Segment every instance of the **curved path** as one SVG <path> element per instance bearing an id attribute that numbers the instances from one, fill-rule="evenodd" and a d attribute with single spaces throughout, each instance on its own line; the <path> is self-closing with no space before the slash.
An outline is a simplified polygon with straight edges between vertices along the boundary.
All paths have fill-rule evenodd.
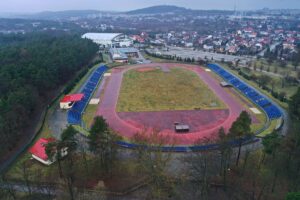
<path id="1" fill-rule="evenodd" d="M 160 134 L 168 139 L 167 144 L 184 145 L 193 145 L 201 140 L 201 139 L 208 138 L 215 136 L 219 129 L 223 126 L 227 131 L 233 122 L 239 115 L 242 110 L 244 110 L 243 105 L 220 86 L 218 81 L 209 75 L 213 72 L 207 72 L 202 68 L 192 65 L 168 63 L 150 63 L 152 64 L 132 65 L 113 69 L 111 77 L 105 89 L 104 95 L 97 111 L 97 115 L 101 115 L 105 118 L 112 129 L 121 135 L 126 138 L 131 138 L 137 133 L 145 131 L 145 127 L 140 124 L 154 124 L 158 122 L 154 120 L 159 116 L 164 117 L 164 120 L 171 122 L 177 121 L 185 123 L 181 119 L 189 118 L 190 125 L 202 119 L 198 118 L 200 114 L 207 116 L 206 111 L 201 110 L 197 111 L 172 111 L 152 112 L 120 113 L 116 113 L 116 107 L 124 73 L 131 69 L 162 66 L 164 69 L 174 67 L 181 67 L 195 72 L 203 82 L 207 84 L 217 97 L 223 101 L 227 105 L 228 110 L 223 110 L 223 117 L 219 117 L 222 112 L 213 109 L 210 114 L 214 116 L 211 121 L 207 121 L 202 125 L 206 128 L 201 127 L 201 121 L 197 129 L 195 125 L 191 127 L 191 132 L 184 134 L 177 134 L 172 130 L 173 126 L 169 124 L 170 128 L 160 129 Z M 147 127 L 147 131 L 153 129 L 158 127 Z M 174 113 L 168 118 L 171 112 L 176 112 Z M 142 116 L 146 116 L 144 120 Z"/>

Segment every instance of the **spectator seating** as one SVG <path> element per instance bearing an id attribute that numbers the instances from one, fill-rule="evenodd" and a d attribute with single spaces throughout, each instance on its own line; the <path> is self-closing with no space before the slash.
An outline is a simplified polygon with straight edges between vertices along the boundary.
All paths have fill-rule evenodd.
<path id="1" fill-rule="evenodd" d="M 270 100 L 266 97 L 260 94 L 256 90 L 240 79 L 236 77 L 236 76 L 225 70 L 223 68 L 216 64 L 208 64 L 207 66 L 213 71 L 222 77 L 222 78 L 230 83 L 237 89 L 247 97 L 254 103 L 264 110 L 270 119 L 274 119 L 279 118 L 283 115 L 282 114 L 280 110 L 276 105 L 272 104 Z"/>
<path id="2" fill-rule="evenodd" d="M 108 67 L 103 65 L 103 66 L 98 67 L 90 76 L 87 82 L 80 92 L 84 94 L 84 98 L 80 101 L 75 103 L 72 108 L 68 111 L 67 118 L 68 123 L 71 124 L 76 124 L 80 125 L 81 123 L 81 116 L 85 109 L 93 93 L 100 81 L 100 80 L 105 72 L 107 71 Z"/>

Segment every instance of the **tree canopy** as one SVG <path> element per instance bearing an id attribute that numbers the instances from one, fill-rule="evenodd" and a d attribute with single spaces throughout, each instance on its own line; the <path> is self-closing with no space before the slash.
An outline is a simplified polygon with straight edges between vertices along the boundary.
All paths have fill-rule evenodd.
<path id="1" fill-rule="evenodd" d="M 229 134 L 233 137 L 239 139 L 243 138 L 243 137 L 251 135 L 251 118 L 249 114 L 245 111 L 243 111 L 237 119 L 232 125 L 229 131 Z"/>
<path id="2" fill-rule="evenodd" d="M 49 99 L 53 98 L 53 94 L 57 93 L 59 88 L 72 78 L 80 69 L 88 64 L 95 55 L 98 49 L 97 45 L 88 40 L 81 39 L 80 37 L 63 34 L 62 33 L 53 35 L 32 33 L 25 36 L 20 35 L 16 35 L 12 38 L 5 38 L 5 43 L 10 45 L 4 45 L 0 47 L 0 137 L 2 138 L 0 141 L 1 148 L 0 153 L 0 157 L 9 150 L 13 149 L 16 143 L 24 136 L 24 132 L 32 122 L 31 119 L 36 115 L 35 111 L 46 105 L 46 102 L 50 103 Z M 0 41 L 2 41 L 4 36 L 0 35 Z"/>
<path id="3" fill-rule="evenodd" d="M 290 101 L 289 104 L 289 108 L 291 115 L 292 115 L 298 119 L 300 119 L 300 87 L 299 87 L 296 93 L 292 96 Z"/>
<path id="4" fill-rule="evenodd" d="M 242 111 L 240 115 L 232 125 L 229 131 L 229 137 L 231 137 L 238 142 L 238 147 L 239 145 L 238 152 L 236 162 L 237 167 L 239 163 L 241 149 L 243 141 L 243 138 L 247 137 L 252 135 L 251 128 L 251 118 L 249 114 L 245 111 Z"/>
<path id="5" fill-rule="evenodd" d="M 118 140 L 117 136 L 109 129 L 105 119 L 101 116 L 96 116 L 98 117 L 95 117 L 94 123 L 91 128 L 89 138 L 89 149 L 96 155 L 97 155 L 100 165 L 100 167 L 105 170 L 104 171 L 108 172 L 110 169 L 116 154 L 115 142 Z"/>

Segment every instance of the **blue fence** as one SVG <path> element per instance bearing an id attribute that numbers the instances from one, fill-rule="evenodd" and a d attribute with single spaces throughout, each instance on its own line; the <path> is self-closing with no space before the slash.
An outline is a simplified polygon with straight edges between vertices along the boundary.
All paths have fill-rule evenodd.
<path id="1" fill-rule="evenodd" d="M 265 111 L 269 118 L 270 119 L 274 119 L 282 117 L 282 114 L 279 108 L 275 105 L 271 103 L 271 101 L 264 96 L 260 94 L 257 90 L 250 86 L 246 83 L 229 72 L 225 70 L 221 67 L 219 65 L 213 64 L 208 64 L 207 66 L 212 70 L 222 77 L 225 80 L 231 84 L 237 89 L 250 99 L 251 101 L 257 105 L 263 110 Z"/>
<path id="2" fill-rule="evenodd" d="M 123 141 L 118 141 L 117 144 L 122 147 L 131 149 L 135 149 L 140 148 L 153 151 L 173 152 L 195 152 L 202 151 L 215 150 L 219 148 L 219 145 L 217 144 L 198 145 L 192 146 L 150 146 L 139 144 L 131 143 Z M 260 139 L 253 137 L 246 137 L 240 140 L 233 140 L 228 143 L 232 146 L 238 146 L 240 143 L 240 141 L 243 145 L 258 142 L 259 140 Z"/>
<path id="3" fill-rule="evenodd" d="M 72 108 L 68 111 L 67 120 L 69 124 L 76 124 L 81 125 L 81 118 L 82 114 L 90 99 L 100 80 L 105 72 L 107 71 L 108 67 L 103 65 L 103 66 L 98 67 L 90 76 L 89 79 L 85 85 L 81 90 L 82 91 L 79 92 L 84 94 L 84 98 L 80 101 L 75 103 Z"/>

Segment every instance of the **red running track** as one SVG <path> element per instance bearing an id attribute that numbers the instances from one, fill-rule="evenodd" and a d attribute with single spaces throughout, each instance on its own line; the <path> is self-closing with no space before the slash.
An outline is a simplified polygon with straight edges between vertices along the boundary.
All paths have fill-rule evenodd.
<path id="1" fill-rule="evenodd" d="M 208 74 L 214 72 L 206 72 L 201 68 L 193 65 L 165 63 L 152 63 L 150 64 L 135 65 L 117 68 L 113 69 L 111 77 L 108 83 L 102 100 L 97 111 L 97 115 L 105 118 L 111 128 L 125 138 L 131 138 L 137 133 L 142 132 L 146 128 L 149 130 L 154 129 L 159 130 L 161 135 L 171 139 L 169 144 L 184 145 L 193 145 L 202 139 L 214 137 L 220 128 L 223 127 L 228 130 L 244 108 L 234 97 L 229 94 L 220 86 L 218 81 Z M 228 107 L 226 110 L 208 110 L 174 111 L 142 112 L 127 112 L 117 113 L 116 108 L 119 92 L 121 87 L 123 74 L 127 71 L 131 69 L 150 67 L 156 67 L 159 66 L 163 66 L 164 68 L 177 67 L 182 67 L 194 71 Z M 191 132 L 184 134 L 178 134 L 173 131 L 173 122 L 179 122 L 188 124 L 191 128 Z"/>

